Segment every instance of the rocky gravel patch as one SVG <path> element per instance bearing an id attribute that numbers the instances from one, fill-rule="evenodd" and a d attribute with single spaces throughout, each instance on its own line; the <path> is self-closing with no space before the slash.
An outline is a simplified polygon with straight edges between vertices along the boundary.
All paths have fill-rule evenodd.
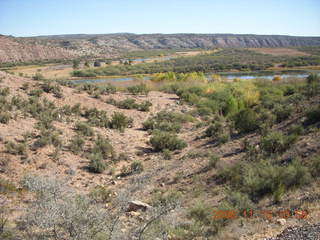
<path id="1" fill-rule="evenodd" d="M 275 237 L 269 238 L 265 240 L 320 240 L 320 223 L 312 225 L 307 225 L 300 227 L 295 226 L 289 227 L 286 229 L 281 233 Z"/>

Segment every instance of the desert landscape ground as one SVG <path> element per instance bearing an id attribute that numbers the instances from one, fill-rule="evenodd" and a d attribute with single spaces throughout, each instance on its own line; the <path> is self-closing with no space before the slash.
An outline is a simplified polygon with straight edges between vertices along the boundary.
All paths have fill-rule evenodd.
<path id="1" fill-rule="evenodd" d="M 149 1 L 143 0 L 131 1 L 97 0 L 85 1 L 67 0 L 44 1 L 35 0 L 25 1 L 12 0 L 0 2 L 0 240 L 320 240 L 320 71 L 319 0 L 293 1 L 204 1 Z"/>
<path id="2" fill-rule="evenodd" d="M 320 231 L 319 222 L 320 119 L 319 47 L 288 47 L 284 48 L 243 48 L 200 50 L 136 51 L 112 59 L 63 57 L 55 63 L 42 60 L 32 65 L 27 62 L 5 62 L 0 73 L 0 204 L 0 239 L 244 239 L 318 239 Z M 257 75 L 263 72 L 272 78 L 241 79 L 242 74 Z M 100 78 L 114 79 L 97 83 L 76 81 Z M 130 76 L 128 81 L 114 80 L 115 76 L 124 78 Z M 239 75 L 228 79 L 225 72 Z M 146 58 L 150 61 L 134 61 Z"/>

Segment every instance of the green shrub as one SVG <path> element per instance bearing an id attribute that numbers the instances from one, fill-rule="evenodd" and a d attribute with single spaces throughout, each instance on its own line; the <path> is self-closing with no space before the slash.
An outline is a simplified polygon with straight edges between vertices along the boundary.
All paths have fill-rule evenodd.
<path id="1" fill-rule="evenodd" d="M 228 126 L 223 118 L 216 118 L 209 126 L 206 130 L 205 132 L 205 136 L 213 139 L 219 143 L 219 144 L 228 142 L 230 138 L 230 131 Z"/>
<path id="2" fill-rule="evenodd" d="M 255 130 L 259 128 L 258 118 L 257 114 L 251 109 L 247 109 L 239 112 L 235 117 L 235 128 L 241 133 L 247 133 Z"/>
<path id="3" fill-rule="evenodd" d="M 62 145 L 62 141 L 57 131 L 47 130 L 42 130 L 40 133 L 40 138 L 35 141 L 33 145 L 34 150 L 35 149 L 44 147 L 48 145 L 52 145 L 56 147 L 61 147 Z"/>
<path id="4" fill-rule="evenodd" d="M 97 153 L 92 153 L 90 156 L 89 170 L 94 173 L 103 173 L 106 169 L 106 163 L 104 162 L 102 154 L 99 152 Z"/>
<path id="5" fill-rule="evenodd" d="M 138 161 L 133 161 L 135 162 L 131 163 L 130 168 L 130 170 L 132 174 L 137 174 L 143 172 L 144 168 L 142 162 Z"/>
<path id="6" fill-rule="evenodd" d="M 137 109 L 140 111 L 147 112 L 149 111 L 151 106 L 152 106 L 152 103 L 149 101 L 145 101 L 143 102 L 139 104 L 138 103 Z"/>
<path id="7" fill-rule="evenodd" d="M 315 155 L 312 159 L 311 157 L 311 161 L 309 162 L 311 162 L 310 167 L 311 173 L 313 177 L 319 177 L 320 175 L 320 157 L 318 154 L 316 157 Z"/>
<path id="8" fill-rule="evenodd" d="M 59 85 L 55 84 L 55 85 L 49 82 L 46 82 L 41 85 L 42 90 L 47 93 L 53 93 L 56 98 L 61 98 L 63 97 L 63 93 L 62 89 Z"/>
<path id="9" fill-rule="evenodd" d="M 29 94 L 30 96 L 34 96 L 39 97 L 43 94 L 43 90 L 41 89 L 34 89 L 30 91 Z"/>
<path id="10" fill-rule="evenodd" d="M 306 118 L 306 123 L 311 124 L 312 124 L 316 123 L 320 121 L 320 105 L 312 107 L 310 107 L 312 108 L 308 110 L 306 114 L 307 120 Z"/>
<path id="11" fill-rule="evenodd" d="M 0 123 L 4 124 L 8 124 L 10 120 L 11 116 L 11 114 L 6 112 L 0 112 Z"/>
<path id="12" fill-rule="evenodd" d="M 76 132 L 85 136 L 94 136 L 94 130 L 86 123 L 82 122 L 78 122 L 75 124 L 75 128 L 74 128 Z"/>
<path id="13" fill-rule="evenodd" d="M 307 77 L 307 83 L 305 87 L 305 95 L 309 97 L 317 96 L 320 92 L 320 78 L 318 74 L 312 74 Z"/>
<path id="14" fill-rule="evenodd" d="M 171 133 L 165 132 L 155 132 L 150 139 L 150 143 L 156 152 L 157 151 L 162 151 L 166 149 L 173 151 L 174 150 L 179 150 L 184 148 L 187 146 L 186 142 L 178 138 L 177 135 Z"/>
<path id="15" fill-rule="evenodd" d="M 0 96 L 4 96 L 5 97 L 9 95 L 10 94 L 10 90 L 9 87 L 4 87 L 6 88 L 0 88 Z"/>
<path id="16" fill-rule="evenodd" d="M 253 205 L 252 201 L 250 199 L 247 194 L 246 194 L 236 191 L 227 190 L 226 194 L 226 198 L 221 205 L 220 208 L 223 209 L 229 210 L 230 209 L 236 211 L 236 212 L 241 214 L 246 210 L 252 209 Z"/>
<path id="17" fill-rule="evenodd" d="M 6 194 L 14 192 L 18 191 L 17 190 L 17 189 L 10 181 L 0 178 L 0 194 Z"/>
<path id="18" fill-rule="evenodd" d="M 136 103 L 135 99 L 129 98 L 126 99 L 118 102 L 117 101 L 113 99 L 109 99 L 107 102 L 107 103 L 115 105 L 120 108 L 123 109 L 136 109 L 140 111 L 149 111 L 150 106 L 152 106 L 151 102 L 147 101 L 145 101 L 141 103 L 140 104 Z"/>
<path id="19" fill-rule="evenodd" d="M 170 160 L 172 158 L 170 150 L 166 149 L 165 148 L 162 152 L 162 155 L 165 160 Z"/>
<path id="20" fill-rule="evenodd" d="M 301 125 L 295 124 L 296 125 L 292 125 L 288 130 L 288 134 L 291 135 L 297 135 L 295 136 L 302 135 L 304 133 L 304 129 Z"/>
<path id="21" fill-rule="evenodd" d="M 74 105 L 73 105 L 71 109 L 71 112 L 76 115 L 79 115 L 81 112 L 81 105 L 82 104 L 78 103 Z"/>
<path id="22" fill-rule="evenodd" d="M 220 159 L 217 155 L 213 154 L 209 157 L 208 166 L 208 168 L 211 169 L 216 168 L 216 166 Z"/>
<path id="23" fill-rule="evenodd" d="M 193 117 L 187 114 L 180 113 L 176 112 L 168 112 L 162 111 L 158 113 L 157 114 L 157 115 L 146 120 L 143 124 L 143 129 L 152 131 L 153 130 L 157 130 L 171 132 L 179 132 L 182 126 L 180 125 L 183 123 L 189 122 L 194 120 Z"/>
<path id="24" fill-rule="evenodd" d="M 98 185 L 91 191 L 89 195 L 92 200 L 97 203 L 106 203 L 110 201 L 111 199 L 111 197 L 112 191 L 108 189 L 104 186 Z"/>
<path id="25" fill-rule="evenodd" d="M 293 107 L 289 105 L 280 105 L 279 107 L 279 105 L 275 107 L 274 112 L 276 116 L 276 119 L 278 123 L 283 121 L 287 119 L 291 116 L 293 111 Z"/>
<path id="26" fill-rule="evenodd" d="M 126 117 L 123 113 L 119 112 L 114 112 L 109 123 L 109 127 L 113 129 L 117 129 L 121 131 L 124 131 L 125 128 L 130 127 L 130 124 L 131 126 L 133 120 L 130 118 Z"/>
<path id="27" fill-rule="evenodd" d="M 11 142 L 6 143 L 5 146 L 6 152 L 14 155 L 26 155 L 27 153 L 27 149 L 26 144 L 22 143 L 18 143 L 17 145 L 16 143 L 9 141 Z"/>
<path id="28" fill-rule="evenodd" d="M 39 81 L 44 80 L 44 76 L 40 73 L 36 73 L 32 78 L 34 80 Z"/>
<path id="29" fill-rule="evenodd" d="M 134 95 L 148 95 L 149 91 L 150 91 L 147 86 L 146 84 L 142 83 L 141 84 L 133 86 L 127 88 L 128 92 Z"/>
<path id="30" fill-rule="evenodd" d="M 100 93 L 103 94 L 107 93 L 108 94 L 112 94 L 116 93 L 116 87 L 110 84 L 106 84 L 108 85 L 100 88 Z"/>
<path id="31" fill-rule="evenodd" d="M 261 142 L 261 147 L 266 153 L 270 155 L 272 154 L 281 153 L 287 150 L 290 145 L 295 142 L 295 141 L 297 137 L 296 135 L 290 135 L 286 136 L 279 132 L 275 132 L 273 131 L 269 133 L 266 136 L 262 137 Z"/>
<path id="32" fill-rule="evenodd" d="M 126 99 L 122 101 L 117 102 L 116 105 L 118 107 L 122 109 L 132 109 L 137 108 L 137 105 L 135 99 L 129 98 Z"/>
<path id="33" fill-rule="evenodd" d="M 71 139 L 69 147 L 70 151 L 71 151 L 75 154 L 77 154 L 83 150 L 83 147 L 85 142 L 81 136 L 77 135 L 75 136 Z"/>
<path id="34" fill-rule="evenodd" d="M 107 128 L 109 125 L 109 121 L 105 111 L 101 110 L 100 112 L 98 109 L 94 108 L 89 108 L 91 109 L 84 108 L 84 112 L 82 114 L 83 117 L 87 118 L 89 124 L 90 124 L 97 127 L 102 127 Z"/>
<path id="35" fill-rule="evenodd" d="M 299 161 L 295 161 L 287 165 L 282 166 L 273 164 L 269 161 L 265 160 L 261 160 L 261 161 L 253 163 L 239 163 L 223 170 L 220 174 L 220 176 L 228 181 L 233 190 L 239 191 L 243 193 L 248 194 L 252 201 L 256 201 L 268 194 L 272 194 L 276 192 L 279 186 L 279 184 L 283 184 L 286 189 L 296 186 L 305 185 L 311 181 L 310 174 L 307 167 L 303 166 Z"/>
<path id="36" fill-rule="evenodd" d="M 99 154 L 101 155 L 103 159 L 112 158 L 114 157 L 114 152 L 113 147 L 111 144 L 109 139 L 105 138 L 100 135 L 98 135 L 98 137 L 95 142 L 93 147 L 92 152 L 94 154 Z"/>

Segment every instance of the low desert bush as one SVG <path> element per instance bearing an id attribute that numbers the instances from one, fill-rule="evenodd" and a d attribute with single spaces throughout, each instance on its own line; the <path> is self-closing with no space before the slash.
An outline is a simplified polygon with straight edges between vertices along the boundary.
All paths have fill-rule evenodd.
<path id="1" fill-rule="evenodd" d="M 96 139 L 93 147 L 91 151 L 94 154 L 99 154 L 101 155 L 103 159 L 113 158 L 115 155 L 113 147 L 108 138 L 104 138 L 103 136 L 99 135 L 98 135 L 97 139 Z"/>
<path id="2" fill-rule="evenodd" d="M 30 90 L 28 94 L 31 96 L 39 97 L 43 94 L 43 90 L 41 89 L 34 89 Z"/>
<path id="3" fill-rule="evenodd" d="M 4 124 L 8 124 L 11 118 L 11 114 L 7 112 L 0 112 L 0 123 Z"/>
<path id="4" fill-rule="evenodd" d="M 194 121 L 193 117 L 191 115 L 175 112 L 170 112 L 162 111 L 158 113 L 157 114 L 157 115 L 146 120 L 143 124 L 143 129 L 151 131 L 156 130 L 171 132 L 179 132 L 181 128 L 183 123 Z"/>
<path id="5" fill-rule="evenodd" d="M 106 112 L 102 110 L 100 112 L 98 109 L 94 108 L 88 108 L 90 109 L 84 108 L 83 111 L 82 116 L 86 118 L 87 118 L 88 123 L 93 126 L 107 128 L 109 124 L 109 121 Z"/>
<path id="6" fill-rule="evenodd" d="M 42 90 L 47 93 L 53 93 L 56 98 L 62 98 L 63 96 L 63 92 L 61 87 L 57 84 L 51 84 L 53 83 L 46 81 L 48 82 L 43 83 L 41 86 Z"/>
<path id="7" fill-rule="evenodd" d="M 253 164 L 251 163 L 239 163 L 229 168 L 224 169 L 219 175 L 228 181 L 233 190 L 239 191 L 243 193 L 248 195 L 252 201 L 257 201 L 264 196 L 268 194 L 273 194 L 278 188 L 279 184 L 283 184 L 286 189 L 296 186 L 305 185 L 311 181 L 310 173 L 307 167 L 303 166 L 300 162 L 296 161 L 284 166 L 273 164 L 267 160 L 262 160 Z"/>
<path id="8" fill-rule="evenodd" d="M 13 182 L 0 178 L 0 194 L 5 194 L 12 193 L 17 191 L 17 188 L 11 183 Z"/>
<path id="9" fill-rule="evenodd" d="M 83 147 L 85 143 L 85 142 L 81 136 L 77 135 L 75 135 L 71 140 L 69 146 L 70 151 L 74 153 L 75 154 L 79 154 L 79 152 L 83 151 Z"/>
<path id="10" fill-rule="evenodd" d="M 43 75 L 40 73 L 36 73 L 32 78 L 32 79 L 37 81 L 41 81 L 45 79 Z"/>
<path id="11" fill-rule="evenodd" d="M 142 83 L 141 84 L 132 86 L 127 88 L 128 92 L 134 95 L 148 95 L 149 91 L 150 91 L 147 86 L 146 84 Z"/>
<path id="12" fill-rule="evenodd" d="M 286 136 L 279 132 L 272 131 L 262 137 L 261 142 L 261 149 L 267 153 L 269 155 L 274 154 L 281 153 L 287 150 L 290 145 L 296 140 L 297 136 L 298 135 L 290 135 Z"/>
<path id="13" fill-rule="evenodd" d="M 99 152 L 97 153 L 92 153 L 89 158 L 90 158 L 90 160 L 89 167 L 88 167 L 90 172 L 97 173 L 103 173 L 106 169 L 107 166 L 106 163 L 103 158 L 102 154 Z"/>
<path id="14" fill-rule="evenodd" d="M 94 131 L 87 123 L 83 122 L 78 122 L 76 123 L 74 128 L 76 132 L 84 136 L 94 136 Z"/>
<path id="15" fill-rule="evenodd" d="M 58 132 L 54 130 L 43 130 L 40 132 L 40 136 L 33 144 L 33 149 L 36 150 L 36 149 L 44 147 L 48 145 L 52 145 L 56 147 L 61 147 L 62 145 L 62 140 L 61 140 L 59 132 Z"/>
<path id="16" fill-rule="evenodd" d="M 162 151 L 166 149 L 170 150 L 170 151 L 183 149 L 184 148 L 187 146 L 186 142 L 181 139 L 178 138 L 178 136 L 172 133 L 164 132 L 160 132 L 158 131 L 154 133 L 153 134 L 150 139 L 150 143 L 154 150 L 157 151 Z"/>
<path id="17" fill-rule="evenodd" d="M 111 197 L 112 191 L 108 189 L 104 186 L 100 185 L 98 185 L 91 191 L 89 195 L 90 199 L 91 199 L 96 203 L 106 203 L 110 201 L 111 199 Z"/>
<path id="18" fill-rule="evenodd" d="M 144 168 L 142 162 L 138 161 L 133 161 L 135 162 L 132 162 L 130 166 L 130 170 L 132 174 L 138 174 L 142 172 L 143 172 Z"/>
<path id="19" fill-rule="evenodd" d="M 310 168 L 312 176 L 316 178 L 320 176 L 320 155 L 315 155 L 317 156 L 313 156 L 310 160 Z"/>
<path id="20" fill-rule="evenodd" d="M 241 111 L 236 115 L 234 120 L 235 122 L 235 128 L 241 133 L 247 133 L 255 130 L 258 129 L 259 125 L 258 120 L 258 115 L 251 109 L 247 109 Z"/>
<path id="21" fill-rule="evenodd" d="M 289 105 L 277 105 L 274 109 L 274 114 L 275 112 L 276 119 L 278 123 L 283 121 L 287 119 L 292 115 L 293 111 L 293 107 Z"/>
<path id="22" fill-rule="evenodd" d="M 216 168 L 217 164 L 219 161 L 220 160 L 219 156 L 215 155 L 216 154 L 211 154 L 209 158 L 208 165 L 208 169 L 211 169 Z"/>
<path id="23" fill-rule="evenodd" d="M 226 121 L 225 121 L 222 119 L 217 119 L 213 121 L 212 122 L 206 130 L 205 132 L 205 136 L 208 137 L 212 138 L 219 143 L 225 143 L 229 141 L 230 137 L 230 131 L 228 126 L 227 125 Z"/>
<path id="24" fill-rule="evenodd" d="M 136 103 L 135 99 L 129 98 L 126 99 L 121 101 L 117 101 L 113 99 L 109 99 L 108 98 L 107 103 L 112 104 L 118 107 L 118 108 L 125 109 L 136 109 L 140 111 L 145 111 L 145 112 L 149 111 L 150 107 L 152 106 L 151 102 L 147 101 L 144 101 L 139 104 L 140 103 Z"/>
<path id="25" fill-rule="evenodd" d="M 26 155 L 27 153 L 27 149 L 26 144 L 22 143 L 15 143 L 10 141 L 5 144 L 5 146 L 6 152 L 10 154 L 17 155 Z"/>
<path id="26" fill-rule="evenodd" d="M 306 116 L 306 123 L 308 124 L 312 124 L 316 123 L 320 121 L 320 105 L 312 107 L 308 110 L 307 109 Z"/>
<path id="27" fill-rule="evenodd" d="M 124 115 L 123 113 L 119 112 L 114 112 L 109 122 L 109 127 L 113 129 L 117 129 L 121 131 L 124 131 L 124 129 L 131 126 L 133 120 L 130 118 Z"/>
<path id="28" fill-rule="evenodd" d="M 9 95 L 10 94 L 10 90 L 9 87 L 4 87 L 6 88 L 0 88 L 0 96 L 4 96 L 5 97 Z"/>

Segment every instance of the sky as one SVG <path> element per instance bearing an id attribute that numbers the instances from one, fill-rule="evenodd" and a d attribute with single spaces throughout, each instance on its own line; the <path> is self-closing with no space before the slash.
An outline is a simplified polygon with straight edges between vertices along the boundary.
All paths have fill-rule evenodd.
<path id="1" fill-rule="evenodd" d="M 31 36 L 65 34 L 77 34 L 81 33 L 88 34 L 129 32 L 132 33 L 223 33 L 246 34 L 267 34 L 305 36 L 320 36 L 320 0 L 0 0 L 0 34 L 18 36 Z"/>

